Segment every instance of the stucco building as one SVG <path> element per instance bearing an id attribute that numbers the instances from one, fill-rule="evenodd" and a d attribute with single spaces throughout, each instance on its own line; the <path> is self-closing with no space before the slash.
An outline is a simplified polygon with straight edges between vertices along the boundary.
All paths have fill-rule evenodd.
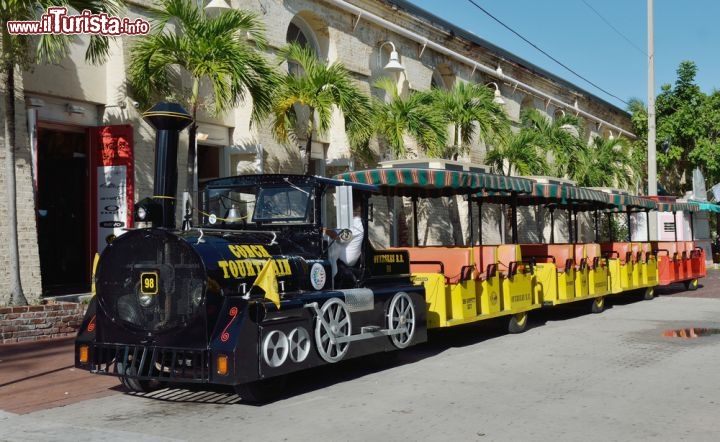
<path id="1" fill-rule="evenodd" d="M 114 234 L 124 228 L 133 202 L 152 194 L 154 131 L 143 119 L 125 85 L 125 72 L 134 38 L 122 37 L 112 42 L 109 62 L 96 67 L 84 63 L 84 44 L 74 45 L 69 56 L 58 65 L 41 65 L 17 74 L 16 111 L 17 143 L 16 173 L 21 271 L 24 291 L 31 303 L 45 296 L 88 292 L 93 254 Z M 289 41 L 303 41 L 311 45 L 322 60 L 343 62 L 367 94 L 373 94 L 372 82 L 384 75 L 392 75 L 403 92 L 449 86 L 458 81 L 481 83 L 497 91 L 510 118 L 517 123 L 522 108 L 535 107 L 552 118 L 567 112 L 583 118 L 588 138 L 596 135 L 633 137 L 628 113 L 571 83 L 402 0 L 230 0 L 231 7 L 254 11 L 266 24 L 269 43 L 268 57 Z M 217 118 L 202 112 L 199 118 L 198 157 L 200 184 L 207 179 L 243 173 L 300 172 L 299 149 L 278 144 L 263 125 L 250 126 L 249 106 L 244 105 Z M 324 137 L 314 139 L 311 156 L 316 173 L 327 175 L 360 166 L 350 153 L 342 124 L 335 124 Z M 0 217 L 0 305 L 9 302 L 7 217 Z M 105 165 L 103 154 L 104 140 L 109 136 L 128 151 Z M 126 17 L 148 19 L 146 1 L 129 0 Z M 181 135 L 179 159 L 179 182 L 184 184 L 188 142 L 186 131 Z M 465 161 L 483 163 L 485 148 L 479 142 Z M 403 70 L 385 70 L 394 49 Z M 382 146 L 374 147 L 377 162 L 392 157 Z M 8 210 L 5 194 L 0 199 L 0 214 Z M 1 169 L 0 184 L 4 187 L 7 173 Z M 123 179 L 110 177 L 110 173 L 123 173 Z M 122 190 L 112 189 L 118 182 Z"/>

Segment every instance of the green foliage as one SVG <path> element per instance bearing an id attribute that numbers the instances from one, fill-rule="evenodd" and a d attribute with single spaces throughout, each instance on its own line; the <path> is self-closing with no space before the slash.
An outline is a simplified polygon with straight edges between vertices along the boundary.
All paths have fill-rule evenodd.
<path id="1" fill-rule="evenodd" d="M 29 69 L 33 63 L 53 63 L 57 62 L 66 56 L 75 36 L 71 35 L 51 34 L 44 34 L 39 36 L 21 35 L 12 35 L 7 32 L 7 21 L 28 21 L 39 20 L 41 14 L 45 13 L 49 6 L 65 7 L 72 11 L 80 12 L 87 9 L 96 14 L 104 12 L 111 16 L 118 16 L 122 8 L 120 0 L 0 0 L 0 31 L 2 38 L 1 64 L 0 69 L 5 70 L 10 66 L 18 66 L 24 69 Z M 100 64 L 104 62 L 108 54 L 109 44 L 109 38 L 105 36 L 92 35 L 86 51 L 86 61 L 95 64 Z"/>
<path id="2" fill-rule="evenodd" d="M 720 95 L 716 90 L 709 96 L 703 93 L 695 83 L 697 68 L 694 62 L 684 61 L 678 66 L 677 79 L 674 85 L 665 84 L 656 98 L 656 128 L 658 176 L 661 185 L 672 195 L 681 195 L 692 188 L 692 170 L 699 167 L 709 183 L 717 183 L 720 179 Z M 633 126 L 638 138 L 633 144 L 633 150 L 641 151 L 646 157 L 647 147 L 647 110 L 643 104 L 637 100 L 632 100 L 629 107 L 632 117 Z M 663 148 L 663 141 L 669 142 L 667 152 Z"/>
<path id="3" fill-rule="evenodd" d="M 413 139 L 424 153 L 431 157 L 441 157 L 445 151 L 448 121 L 438 106 L 434 105 L 433 97 L 426 92 L 412 92 L 405 96 L 400 94 L 395 80 L 388 77 L 383 77 L 375 82 L 374 86 L 385 92 L 385 98 L 374 98 L 372 102 L 372 133 L 378 136 L 388 144 L 396 158 L 402 158 L 407 156 L 406 136 Z"/>
<path id="4" fill-rule="evenodd" d="M 564 115 L 559 118 L 552 120 L 535 108 L 524 109 L 520 116 L 525 130 L 532 130 L 538 137 L 537 142 L 542 151 L 552 153 L 553 159 L 552 166 L 549 170 L 554 176 L 563 177 L 568 176 L 572 177 L 576 174 L 575 167 L 577 163 L 573 160 L 577 155 L 578 151 L 584 147 L 580 138 L 581 130 L 580 121 L 576 116 Z"/>
<path id="5" fill-rule="evenodd" d="M 159 0 L 159 9 L 155 11 L 151 33 L 138 39 L 130 50 L 130 61 L 127 74 L 129 84 L 136 98 L 146 104 L 152 101 L 171 99 L 189 104 L 194 118 L 199 107 L 203 106 L 213 113 L 219 114 L 239 104 L 249 94 L 252 99 L 252 120 L 257 121 L 271 110 L 271 92 L 277 83 L 276 72 L 255 47 L 261 48 L 265 46 L 264 29 L 261 22 L 254 13 L 235 9 L 223 11 L 215 16 L 210 16 L 193 0 Z M 178 92 L 182 75 L 189 75 L 192 80 L 191 90 Z M 201 86 L 206 84 L 213 90 L 209 99 L 200 96 Z M 248 35 L 252 38 L 253 44 L 248 39 Z"/>
<path id="6" fill-rule="evenodd" d="M 507 142 L 510 124 L 502 106 L 493 101 L 494 94 L 487 86 L 457 81 L 452 89 L 434 88 L 425 94 L 428 105 L 438 108 L 453 130 L 453 142 L 440 151 L 438 156 L 443 158 L 454 159 L 467 153 L 471 142 L 476 139 L 489 144 L 494 144 Z"/>
<path id="7" fill-rule="evenodd" d="M 329 65 L 319 59 L 312 50 L 297 43 L 292 43 L 280 50 L 281 63 L 287 61 L 298 66 L 280 79 L 278 86 L 273 90 L 272 130 L 275 138 L 281 142 L 296 141 L 301 137 L 306 136 L 305 155 L 306 162 L 304 166 L 307 173 L 313 132 L 325 135 L 333 122 L 332 115 L 335 108 L 343 112 L 346 128 L 351 146 L 360 149 L 366 146 L 369 136 L 366 128 L 370 125 L 370 106 L 368 97 L 362 93 L 349 72 L 342 63 L 336 62 Z"/>
<path id="8" fill-rule="evenodd" d="M 639 167 L 631 152 L 630 143 L 624 138 L 611 139 L 597 136 L 587 145 L 580 146 L 573 160 L 575 173 L 572 177 L 580 186 L 595 187 L 606 187 L 633 188 L 639 176 Z"/>
<path id="9" fill-rule="evenodd" d="M 4 127 L 5 167 L 6 173 L 4 187 L 7 193 L 8 233 L 8 245 L 11 305 L 27 305 L 27 300 L 23 292 L 21 281 L 16 209 L 17 205 L 15 165 L 16 135 L 16 102 L 15 69 L 30 69 L 33 63 L 48 63 L 57 62 L 67 55 L 73 36 L 44 34 L 39 36 L 17 35 L 8 34 L 7 21 L 35 21 L 51 6 L 62 6 L 78 12 L 89 10 L 94 13 L 105 12 L 112 16 L 120 15 L 120 3 L 115 0 L 0 0 L 0 42 L 2 49 L 0 53 L 0 81 L 5 86 L 4 101 Z M 104 36 L 92 35 L 86 51 L 86 61 L 95 64 L 103 63 L 108 55 L 109 39 Z"/>
<path id="10" fill-rule="evenodd" d="M 520 175 L 545 175 L 549 172 L 549 168 L 546 158 L 547 156 L 544 148 L 542 136 L 535 130 L 527 128 L 523 128 L 519 132 L 511 134 L 505 143 L 500 144 L 489 150 L 486 156 L 486 161 L 493 169 L 496 173 L 510 175 L 514 173 Z"/>

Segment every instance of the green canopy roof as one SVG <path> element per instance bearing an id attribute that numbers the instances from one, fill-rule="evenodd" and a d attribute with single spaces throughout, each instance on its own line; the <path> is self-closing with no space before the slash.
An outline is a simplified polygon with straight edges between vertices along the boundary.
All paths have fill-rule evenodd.
<path id="1" fill-rule="evenodd" d="M 699 201 L 691 201 L 691 203 L 697 205 L 699 209 L 697 210 L 702 211 L 706 211 L 711 212 L 720 213 L 720 205 L 714 203 Z"/>
<path id="2" fill-rule="evenodd" d="M 667 202 L 655 202 L 656 210 L 660 212 L 681 212 L 679 211 L 688 212 L 696 212 L 701 210 L 699 205 L 697 203 Z"/>
<path id="3" fill-rule="evenodd" d="M 383 168 L 349 172 L 337 175 L 334 178 L 351 182 L 378 185 L 381 189 L 382 193 L 401 196 L 437 197 L 479 192 L 483 190 L 498 191 L 513 193 L 528 193 L 532 191 L 533 181 L 523 178 L 513 177 L 470 171 L 397 167 L 399 168 Z"/>
<path id="4" fill-rule="evenodd" d="M 603 207 L 608 205 L 608 199 L 605 193 L 597 190 L 566 184 L 539 183 L 534 184 L 533 196 L 538 197 L 555 200 L 562 206 L 581 208 Z"/>
<path id="5" fill-rule="evenodd" d="M 656 206 L 654 200 L 649 199 L 638 196 L 628 194 L 627 192 L 613 189 L 603 188 L 590 188 L 587 190 L 599 191 L 605 194 L 606 199 L 609 206 L 607 210 L 612 211 L 624 212 L 628 211 L 633 212 L 649 210 L 654 210 Z"/>
<path id="6" fill-rule="evenodd" d="M 571 184 L 559 183 L 551 183 L 534 181 L 531 193 L 518 194 L 516 200 L 519 205 L 533 205 L 553 203 L 564 208 L 573 208 L 579 210 L 605 209 L 609 206 L 608 198 L 604 192 L 592 189 L 578 187 Z M 509 195 L 507 192 L 487 191 L 482 191 L 475 196 L 485 202 L 494 203 L 507 203 Z"/>

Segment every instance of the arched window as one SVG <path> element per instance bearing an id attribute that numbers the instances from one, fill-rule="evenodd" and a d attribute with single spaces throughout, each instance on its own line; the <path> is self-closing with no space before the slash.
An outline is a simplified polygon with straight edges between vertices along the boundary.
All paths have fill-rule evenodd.
<path id="1" fill-rule="evenodd" d="M 308 24 L 299 16 L 295 16 L 289 25 L 286 34 L 286 43 L 297 43 L 312 50 L 314 53 L 319 54 L 319 46 L 314 36 L 314 33 Z M 299 66 L 292 61 L 288 63 L 288 72 L 295 75 L 299 74 Z"/>

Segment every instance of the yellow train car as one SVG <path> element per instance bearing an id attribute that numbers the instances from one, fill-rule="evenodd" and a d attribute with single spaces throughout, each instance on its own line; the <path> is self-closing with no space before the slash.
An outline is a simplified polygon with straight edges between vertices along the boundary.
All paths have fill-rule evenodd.
<path id="1" fill-rule="evenodd" d="M 393 244 L 393 249 L 407 251 L 410 263 L 410 272 L 414 284 L 424 286 L 428 328 L 446 328 L 498 317 L 507 317 L 509 332 L 522 332 L 526 327 L 529 313 L 544 306 L 549 307 L 576 302 L 590 302 L 592 313 L 603 312 L 607 296 L 631 291 L 644 290 L 646 298 L 652 297 L 659 282 L 658 253 L 648 241 L 599 241 L 597 213 L 626 213 L 651 210 L 655 206 L 654 202 L 613 190 L 582 188 L 560 179 L 509 177 L 487 173 L 483 167 L 444 161 L 403 160 L 381 163 L 381 168 L 342 174 L 337 178 L 379 186 L 383 197 L 405 197 L 410 199 L 412 206 L 410 245 Z M 472 210 L 468 210 L 469 241 L 460 245 L 418 245 L 418 201 L 423 198 L 452 197 L 463 196 L 470 204 L 477 202 L 480 214 L 482 203 L 506 204 L 511 207 L 512 244 L 486 245 L 482 243 L 482 229 L 478 228 L 477 241 L 474 234 Z M 568 211 L 569 243 L 555 244 L 552 235 L 548 244 L 517 244 L 518 233 L 517 206 L 543 205 L 552 211 L 559 209 Z M 577 213 L 595 211 L 595 241 L 578 242 Z M 685 272 L 687 266 L 677 263 L 677 272 Z"/>

